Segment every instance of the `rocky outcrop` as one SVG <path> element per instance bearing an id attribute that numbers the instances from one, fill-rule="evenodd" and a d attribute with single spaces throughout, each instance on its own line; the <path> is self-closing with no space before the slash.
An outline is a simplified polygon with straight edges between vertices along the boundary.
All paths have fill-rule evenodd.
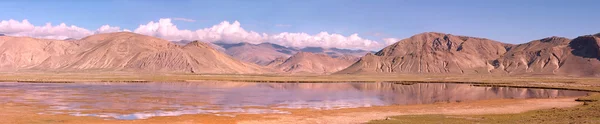
<path id="1" fill-rule="evenodd" d="M 337 73 L 455 73 L 459 74 L 472 73 L 489 73 L 493 68 L 490 62 L 496 59 L 505 53 L 512 45 L 502 43 L 488 39 L 453 35 L 433 32 L 429 32 L 416 35 L 398 42 L 389 46 L 374 54 L 368 54 L 363 57 L 355 64 Z"/>

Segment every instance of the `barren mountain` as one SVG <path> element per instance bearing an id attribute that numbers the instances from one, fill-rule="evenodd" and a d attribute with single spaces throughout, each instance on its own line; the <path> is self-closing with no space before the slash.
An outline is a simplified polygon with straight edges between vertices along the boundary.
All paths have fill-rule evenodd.
<path id="1" fill-rule="evenodd" d="M 192 59 L 190 63 L 195 67 L 193 71 L 195 73 L 212 73 L 216 72 L 225 73 L 254 73 L 273 72 L 271 71 L 259 66 L 252 63 L 248 63 L 242 62 L 231 57 L 221 52 L 211 48 L 211 46 L 207 43 L 195 41 L 183 47 L 183 48 L 189 55 Z"/>
<path id="2" fill-rule="evenodd" d="M 368 53 L 370 53 L 373 51 L 359 50 L 342 49 L 336 48 L 331 48 L 313 47 L 304 47 L 306 48 L 299 49 L 299 51 L 306 52 L 316 53 L 325 54 L 334 58 L 341 57 L 345 57 L 354 56 L 357 58 L 363 56 Z"/>
<path id="3" fill-rule="evenodd" d="M 278 45 L 269 43 L 253 44 L 248 43 L 228 44 L 222 44 L 216 44 L 221 46 L 226 49 L 225 52 L 229 55 L 233 57 L 242 61 L 259 64 L 260 65 L 265 65 L 277 58 L 282 57 L 288 57 L 296 53 L 296 50 L 285 47 Z"/>
<path id="4" fill-rule="evenodd" d="M 148 36 L 133 33 L 124 32 L 112 33 L 93 35 L 74 42 L 79 46 L 77 52 L 60 56 L 52 57 L 33 69 L 46 70 L 71 71 L 88 71 L 92 70 L 101 71 L 134 71 L 157 72 L 171 72 L 194 73 L 260 73 L 262 68 L 256 65 L 240 62 L 214 49 L 207 44 L 195 41 L 185 46 L 180 46 L 165 40 Z"/>
<path id="5" fill-rule="evenodd" d="M 275 68 L 285 72 L 294 73 L 304 73 L 325 74 L 332 73 L 343 69 L 347 67 L 356 61 L 356 59 L 349 57 L 341 57 L 335 58 L 322 54 L 318 54 L 307 52 L 299 52 L 284 61 L 280 58 L 273 61 L 267 66 Z"/>
<path id="6" fill-rule="evenodd" d="M 58 56 L 70 53 L 72 53 L 75 45 L 69 42 L 57 40 L 38 39 L 25 37 L 0 36 L 0 71 L 13 71 L 28 68 L 39 64 L 50 57 L 54 56 Z"/>
<path id="7" fill-rule="evenodd" d="M 243 43 L 232 44 L 222 43 L 215 43 L 224 48 L 226 53 L 231 56 L 242 61 L 259 64 L 260 65 L 267 65 L 272 61 L 278 58 L 282 57 L 287 58 L 299 52 L 308 52 L 328 55 L 334 58 L 341 57 L 352 57 L 357 59 L 371 51 L 359 50 L 355 50 L 332 48 L 310 47 L 301 48 L 287 47 L 271 43 L 252 44 L 243 42 Z"/>
<path id="8" fill-rule="evenodd" d="M 221 52 L 225 52 L 225 49 L 222 47 L 218 45 L 208 42 L 203 42 L 210 45 L 209 46 L 216 50 Z M 171 41 L 172 43 L 182 46 L 184 46 L 194 41 L 186 40 L 181 40 L 179 41 Z"/>
<path id="9" fill-rule="evenodd" d="M 459 36 L 448 34 L 429 32 L 416 35 L 398 42 L 389 46 L 374 54 L 368 54 L 355 63 L 351 66 L 337 73 L 456 73 L 460 74 L 465 73 L 487 73 L 495 68 L 489 62 L 498 58 L 506 52 L 511 45 L 502 43 L 495 41 L 482 38 Z"/>
<path id="10" fill-rule="evenodd" d="M 514 47 L 502 57 L 497 60 L 494 64 L 496 68 L 494 71 L 502 72 L 512 74 L 554 74 L 572 76 L 600 76 L 600 55 L 599 51 L 600 41 L 600 37 L 591 35 L 587 35 L 578 37 L 572 40 L 560 37 L 551 37 L 533 41 L 523 44 L 518 45 Z"/>
<path id="11" fill-rule="evenodd" d="M 365 56 L 348 68 L 338 72 L 342 74 L 355 73 L 456 73 L 460 74 L 467 73 L 487 74 L 532 75 L 552 75 L 575 76 L 600 76 L 600 34 L 581 36 L 571 40 L 567 38 L 559 37 L 550 37 L 517 45 L 509 45 L 486 39 L 461 36 L 455 36 L 450 34 L 434 33 L 422 33 L 400 41 L 387 47 L 373 55 L 371 54 Z"/>

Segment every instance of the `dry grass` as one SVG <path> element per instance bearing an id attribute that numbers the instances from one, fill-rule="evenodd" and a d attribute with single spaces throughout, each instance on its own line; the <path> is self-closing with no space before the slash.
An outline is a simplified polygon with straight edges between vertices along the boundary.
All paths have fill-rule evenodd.
<path id="1" fill-rule="evenodd" d="M 150 81 L 165 82 L 184 82 L 205 81 L 205 80 L 214 81 L 258 82 L 289 83 L 308 83 L 312 82 L 321 83 L 350 82 L 379 82 L 414 83 L 426 83 L 430 82 L 443 83 L 468 83 L 483 86 L 501 86 L 522 87 L 547 88 L 570 89 L 592 91 L 600 91 L 600 78 L 563 77 L 551 76 L 539 76 L 517 77 L 482 75 L 388 75 L 384 74 L 374 75 L 230 75 L 208 74 L 152 74 L 126 73 L 121 73 L 0 73 L 0 81 L 9 82 L 47 82 L 62 83 L 85 82 L 146 82 Z"/>
<path id="2" fill-rule="evenodd" d="M 375 120 L 368 123 L 373 124 L 386 124 L 417 123 L 421 124 L 428 123 L 447 123 L 451 124 L 456 123 L 456 124 L 475 123 L 509 123 L 513 124 L 520 123 L 554 123 L 558 124 L 575 123 L 600 123 L 600 101 L 600 94 L 595 94 L 590 96 L 577 99 L 580 101 L 585 101 L 584 105 L 570 108 L 558 108 L 532 111 L 516 114 L 507 114 L 485 115 L 411 115 L 390 117 L 386 120 Z"/>

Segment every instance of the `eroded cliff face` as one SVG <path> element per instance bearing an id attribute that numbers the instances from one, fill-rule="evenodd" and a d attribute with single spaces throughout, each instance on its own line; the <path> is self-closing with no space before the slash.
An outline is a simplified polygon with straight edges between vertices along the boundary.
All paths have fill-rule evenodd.
<path id="1" fill-rule="evenodd" d="M 348 68 L 338 73 L 461 73 L 488 73 L 492 68 L 489 62 L 503 55 L 511 45 L 501 43 L 496 41 L 480 38 L 460 36 L 456 36 L 448 34 L 430 32 L 416 35 L 398 42 L 389 46 L 374 54 L 367 54 L 360 60 Z"/>
<path id="2" fill-rule="evenodd" d="M 568 49 L 568 53 L 563 60 L 564 60 L 556 73 L 557 74 L 572 76 L 600 76 L 600 55 L 599 51 L 600 41 L 600 35 L 587 35 L 585 36 L 581 36 L 574 39 L 569 43 Z"/>

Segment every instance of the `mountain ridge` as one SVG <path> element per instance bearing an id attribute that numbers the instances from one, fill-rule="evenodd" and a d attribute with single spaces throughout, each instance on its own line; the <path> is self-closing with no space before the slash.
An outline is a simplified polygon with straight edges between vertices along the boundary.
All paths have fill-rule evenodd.
<path id="1" fill-rule="evenodd" d="M 191 42 L 184 46 L 177 45 L 171 42 L 157 38 L 133 33 L 122 32 L 116 33 L 108 33 L 89 36 L 73 42 L 79 47 L 76 53 L 53 57 L 30 69 L 33 70 L 72 72 L 83 71 L 131 71 L 178 73 L 222 73 L 233 74 L 258 73 L 268 72 L 262 67 L 253 64 L 240 62 L 212 48 L 210 44 L 197 41 Z"/>
<path id="2" fill-rule="evenodd" d="M 567 38 L 554 36 L 540 39 L 521 44 L 508 44 L 483 38 L 460 36 L 449 34 L 433 32 L 425 32 L 399 41 L 389 46 L 374 54 L 368 54 L 349 67 L 335 74 L 385 73 L 438 74 L 486 74 L 509 75 L 553 75 L 576 76 L 600 76 L 600 63 L 600 39 L 597 34 L 580 36 L 572 40 Z"/>
<path id="3" fill-rule="evenodd" d="M 299 52 L 286 59 L 282 58 L 275 59 L 266 66 L 272 67 L 287 73 L 293 73 L 316 74 L 329 74 L 343 69 L 349 66 L 357 60 L 352 57 L 340 57 L 334 58 L 324 54 L 315 53 L 307 52 Z"/>

